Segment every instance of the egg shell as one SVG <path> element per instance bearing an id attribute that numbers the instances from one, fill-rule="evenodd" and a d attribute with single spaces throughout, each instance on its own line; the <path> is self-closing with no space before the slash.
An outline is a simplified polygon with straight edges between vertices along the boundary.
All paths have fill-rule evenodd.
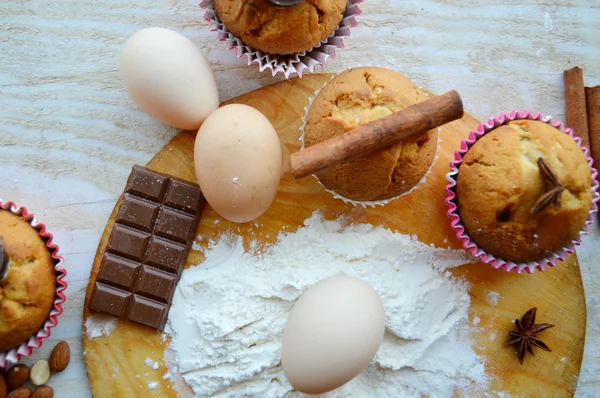
<path id="1" fill-rule="evenodd" d="M 296 390 L 309 394 L 321 394 L 340 387 L 351 380 L 363 371 L 372 360 L 382 343 L 385 329 L 385 321 L 383 304 L 379 296 L 369 284 L 357 278 L 344 275 L 339 275 L 319 281 L 302 294 L 292 309 L 284 329 L 281 356 L 281 362 L 286 378 Z"/>
<path id="2" fill-rule="evenodd" d="M 233 222 L 242 223 L 256 219 L 266 211 L 272 203 L 277 193 L 282 170 L 282 152 L 278 136 L 270 121 L 259 111 L 247 105 L 232 104 L 221 107 L 207 118 L 199 130 L 195 141 L 194 156 L 196 175 L 202 191 L 209 205 L 221 216 Z"/>
<path id="3" fill-rule="evenodd" d="M 213 73 L 208 62 L 191 40 L 176 32 L 162 28 L 148 28 L 137 32 L 129 38 L 123 47 L 119 61 L 119 73 L 125 88 L 135 103 L 144 111 L 163 122 L 177 128 L 196 130 L 211 112 L 217 109 L 219 105 L 218 89 Z"/>

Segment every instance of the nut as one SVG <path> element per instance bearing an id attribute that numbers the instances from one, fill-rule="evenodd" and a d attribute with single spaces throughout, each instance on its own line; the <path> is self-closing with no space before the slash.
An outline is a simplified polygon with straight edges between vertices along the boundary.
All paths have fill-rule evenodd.
<path id="1" fill-rule="evenodd" d="M 50 370 L 49 366 L 48 361 L 42 359 L 36 362 L 31 369 L 30 376 L 31 381 L 34 385 L 38 386 L 46 384 L 49 379 L 50 375 Z"/>
<path id="2" fill-rule="evenodd" d="M 48 386 L 40 386 L 35 390 L 31 396 L 31 398 L 53 398 L 54 394 L 54 392 L 52 388 Z"/>
<path id="3" fill-rule="evenodd" d="M 11 391 L 16 389 L 23 385 L 29 377 L 30 371 L 29 366 L 17 364 L 10 368 L 5 374 L 5 379 L 7 390 Z"/>
<path id="4" fill-rule="evenodd" d="M 51 372 L 62 372 L 68 365 L 70 361 L 70 347 L 66 341 L 61 341 L 56 345 L 51 354 L 49 362 Z"/>
<path id="5" fill-rule="evenodd" d="M 21 387 L 14 390 L 9 394 L 7 398 L 30 398 L 31 396 L 31 390 L 25 387 Z"/>
<path id="6" fill-rule="evenodd" d="M 0 398 L 6 398 L 7 394 L 7 388 L 4 377 L 1 372 L 0 375 Z"/>

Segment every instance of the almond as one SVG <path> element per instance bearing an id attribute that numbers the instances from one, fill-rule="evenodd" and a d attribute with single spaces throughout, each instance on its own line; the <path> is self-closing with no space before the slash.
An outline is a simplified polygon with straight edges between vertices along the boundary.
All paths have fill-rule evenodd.
<path id="1" fill-rule="evenodd" d="M 31 396 L 31 391 L 30 389 L 25 387 L 21 387 L 14 390 L 9 394 L 7 398 L 30 398 Z"/>
<path id="2" fill-rule="evenodd" d="M 1 372 L 0 375 L 0 398 L 6 398 L 7 394 L 7 388 L 4 377 Z"/>
<path id="3" fill-rule="evenodd" d="M 31 381 L 34 385 L 38 386 L 46 384 L 49 379 L 50 375 L 50 370 L 49 366 L 48 361 L 42 359 L 36 362 L 31 369 L 30 376 Z"/>
<path id="4" fill-rule="evenodd" d="M 10 368 L 5 374 L 5 379 L 7 390 L 10 391 L 17 389 L 25 383 L 29 377 L 30 371 L 29 367 L 26 365 L 17 364 Z"/>
<path id="5" fill-rule="evenodd" d="M 6 391 L 7 393 L 6 383 L 4 380 L 4 375 L 3 377 L 1 372 L 0 374 L 0 398 L 6 398 Z"/>
<path id="6" fill-rule="evenodd" d="M 31 396 L 31 398 L 53 398 L 54 394 L 54 392 L 52 388 L 48 386 L 40 386 L 35 390 Z"/>
<path id="7" fill-rule="evenodd" d="M 70 361 L 70 347 L 66 341 L 61 341 L 56 345 L 51 354 L 49 363 L 51 372 L 62 372 L 68 365 Z"/>

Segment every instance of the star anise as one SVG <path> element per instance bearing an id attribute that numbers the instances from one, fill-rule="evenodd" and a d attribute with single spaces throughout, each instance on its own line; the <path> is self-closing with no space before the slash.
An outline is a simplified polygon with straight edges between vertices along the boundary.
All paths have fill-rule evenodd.
<path id="1" fill-rule="evenodd" d="M 531 214 L 537 214 L 543 210 L 552 203 L 553 203 L 556 210 L 560 209 L 561 204 L 560 202 L 562 193 L 565 188 L 560 182 L 547 161 L 540 157 L 537 162 L 540 173 L 545 183 L 552 188 L 545 192 L 539 197 L 531 210 Z"/>
<path id="2" fill-rule="evenodd" d="M 537 337 L 539 333 L 556 325 L 550 324 L 535 324 L 536 312 L 536 308 L 534 307 L 525 313 L 521 320 L 515 318 L 515 324 L 519 331 L 509 331 L 510 338 L 506 343 L 506 345 L 517 345 L 517 354 L 519 362 L 522 364 L 527 351 L 533 356 L 535 356 L 533 348 L 535 346 L 547 351 L 551 351 L 551 349 Z"/>

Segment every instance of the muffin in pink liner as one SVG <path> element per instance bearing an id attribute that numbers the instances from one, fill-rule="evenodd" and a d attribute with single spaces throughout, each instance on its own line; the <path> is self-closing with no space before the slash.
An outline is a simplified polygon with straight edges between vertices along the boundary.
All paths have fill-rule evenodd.
<path id="1" fill-rule="evenodd" d="M 356 17 L 362 13 L 358 5 L 365 0 L 349 0 L 338 28 L 326 39 L 316 46 L 300 53 L 285 55 L 269 54 L 253 48 L 247 45 L 239 38 L 235 36 L 229 31 L 218 17 L 212 0 L 201 0 L 200 7 L 205 11 L 204 20 L 209 21 L 209 30 L 217 32 L 217 40 L 226 42 L 228 50 L 235 50 L 237 58 L 247 57 L 247 65 L 257 64 L 260 71 L 270 70 L 273 76 L 281 73 L 287 78 L 295 74 L 301 77 L 305 71 L 314 72 L 317 66 L 325 67 L 328 58 L 335 58 L 337 49 L 344 49 L 344 39 L 351 35 L 351 28 L 358 26 Z"/>
<path id="2" fill-rule="evenodd" d="M 455 152 L 455 160 L 450 163 L 451 170 L 446 176 L 448 183 L 445 189 L 447 196 L 445 202 L 448 207 L 448 216 L 451 221 L 451 226 L 456 232 L 458 238 L 463 242 L 463 246 L 483 262 L 497 269 L 502 269 L 508 272 L 524 272 L 533 273 L 536 269 L 542 271 L 549 266 L 553 267 L 560 261 L 564 260 L 568 254 L 573 253 L 576 246 L 581 244 L 581 234 L 587 233 L 589 226 L 593 221 L 593 215 L 598 211 L 597 204 L 599 197 L 598 191 L 597 172 L 593 166 L 593 162 L 586 147 L 582 146 L 580 138 L 575 136 L 572 130 L 564 127 L 561 122 L 553 122 L 551 118 L 526 110 L 524 111 L 514 111 L 508 115 L 504 113 L 497 117 L 490 118 L 487 123 L 481 123 L 477 130 L 471 131 L 467 139 L 462 141 L 460 149 Z M 480 138 L 504 125 L 519 123 L 519 121 L 535 123 L 542 122 L 569 136 L 581 150 L 590 169 L 591 181 L 591 192 L 585 193 L 586 198 L 592 198 L 589 213 L 583 213 L 581 219 L 583 226 L 575 238 L 558 250 L 553 250 L 550 254 L 546 254 L 535 260 L 525 261 L 513 261 L 491 253 L 481 248 L 469 234 L 459 213 L 457 192 L 458 176 L 461 165 L 467 153 Z M 538 206 L 533 207 L 530 211 L 535 214 L 536 208 L 541 207 L 540 212 L 545 210 L 545 206 L 554 206 L 557 212 L 560 207 L 560 198 L 565 195 L 560 189 L 557 201 L 541 201 L 541 197 L 534 203 Z M 542 167 L 538 158 L 538 175 L 542 175 Z M 538 238 L 538 234 L 534 234 L 533 238 Z M 503 177 L 508 180 L 509 176 Z M 516 208 L 515 213 L 520 210 Z M 551 170 L 550 174 L 554 174 Z"/>
<path id="3" fill-rule="evenodd" d="M 65 297 L 64 292 L 67 287 L 65 280 L 66 272 L 62 267 L 63 259 L 59 254 L 59 247 L 53 243 L 53 235 L 47 231 L 44 224 L 39 222 L 34 214 L 28 212 L 26 208 L 18 206 L 12 202 L 3 202 L 0 198 L 0 210 L 5 210 L 19 217 L 32 226 L 34 230 L 38 232 L 50 254 L 54 266 L 56 277 L 56 292 L 53 304 L 46 321 L 40 329 L 24 342 L 17 346 L 8 350 L 0 353 L 0 368 L 5 368 L 11 364 L 16 363 L 23 357 L 29 357 L 33 350 L 40 347 L 46 339 L 50 337 L 51 331 L 58 323 L 58 316 L 62 314 L 63 310 L 62 306 L 65 301 Z"/>

